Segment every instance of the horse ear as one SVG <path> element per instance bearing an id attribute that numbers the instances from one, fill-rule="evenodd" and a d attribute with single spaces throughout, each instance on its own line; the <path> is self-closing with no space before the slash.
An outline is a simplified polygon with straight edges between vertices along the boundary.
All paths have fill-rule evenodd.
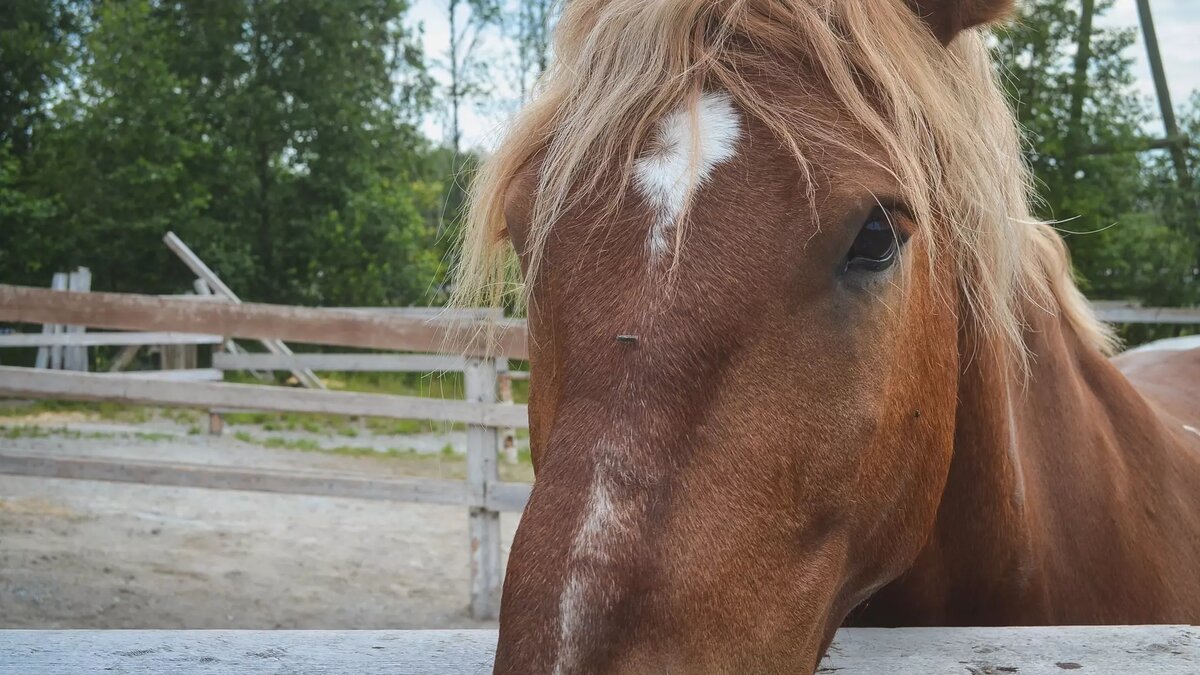
<path id="1" fill-rule="evenodd" d="M 948 45 L 961 31 L 983 24 L 994 22 L 1006 17 L 1013 8 L 1014 0 L 906 0 L 920 19 L 927 24 L 935 36 L 943 45 Z"/>

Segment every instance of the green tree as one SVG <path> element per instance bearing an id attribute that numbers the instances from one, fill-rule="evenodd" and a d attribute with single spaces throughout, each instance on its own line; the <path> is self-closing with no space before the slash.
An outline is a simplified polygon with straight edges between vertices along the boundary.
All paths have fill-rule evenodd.
<path id="1" fill-rule="evenodd" d="M 416 44 L 400 22 L 408 4 L 403 0 L 246 0 L 216 3 L 196 0 L 167 3 L 114 0 L 89 7 L 76 86 L 59 99 L 24 173 L 35 194 L 58 205 L 51 227 L 24 227 L 23 235 L 53 239 L 53 247 L 37 254 L 44 264 L 62 268 L 84 263 L 94 268 L 98 287 L 151 292 L 181 287 L 189 275 L 159 242 L 164 231 L 175 230 L 231 284 L 250 298 L 266 301 L 406 304 L 423 301 L 439 270 L 420 253 L 433 248 L 434 232 L 404 181 L 424 170 L 426 143 L 412 126 L 429 101 L 429 83 Z M 368 279 L 369 275 L 413 277 L 409 280 Z M 388 266 L 364 257 L 391 256 Z M 340 279 L 353 268 L 354 285 Z M 1 266 L 5 279 L 20 276 Z M 384 196 L 385 186 L 400 187 Z"/>
<path id="2" fill-rule="evenodd" d="M 69 0 L 6 0 L 0 15 L 0 146 L 7 146 L 14 155 L 23 156 L 31 146 L 33 126 L 45 118 L 53 89 L 63 81 L 73 62 L 69 42 L 79 29 L 77 7 Z"/>
<path id="3" fill-rule="evenodd" d="M 1149 117 L 1145 103 L 1136 94 L 1130 56 L 1135 28 L 1111 29 L 1093 26 L 1080 125 L 1074 128 L 1070 108 L 1074 85 L 1074 55 L 1079 33 L 1079 4 L 1073 0 L 1034 0 L 1020 4 L 1019 17 L 998 34 L 996 53 L 1020 122 L 1029 138 L 1028 157 L 1037 178 L 1040 198 L 1039 216 L 1060 222 L 1084 290 L 1093 298 L 1143 299 L 1149 304 L 1194 303 L 1200 290 L 1194 283 L 1194 236 L 1181 227 L 1177 215 L 1150 206 L 1161 186 L 1152 169 L 1160 160 L 1153 153 L 1139 152 Z M 1098 13 L 1110 8 L 1112 0 L 1097 2 Z"/>

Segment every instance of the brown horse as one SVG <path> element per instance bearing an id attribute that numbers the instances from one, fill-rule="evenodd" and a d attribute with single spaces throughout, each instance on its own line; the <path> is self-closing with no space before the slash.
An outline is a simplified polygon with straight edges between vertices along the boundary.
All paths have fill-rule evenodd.
<path id="1" fill-rule="evenodd" d="M 988 59 L 982 27 L 1007 13 L 1007 0 L 571 0 L 557 30 L 556 64 L 480 177 L 459 278 L 460 303 L 495 302 L 524 275 L 531 342 L 530 440 L 537 480 L 513 544 L 503 596 L 496 673 L 811 673 L 839 626 L 1200 622 L 1200 351 L 1144 351 L 1110 362 L 1111 339 L 1073 284 L 1063 245 L 1052 228 L 1033 219 L 1018 133 Z"/>

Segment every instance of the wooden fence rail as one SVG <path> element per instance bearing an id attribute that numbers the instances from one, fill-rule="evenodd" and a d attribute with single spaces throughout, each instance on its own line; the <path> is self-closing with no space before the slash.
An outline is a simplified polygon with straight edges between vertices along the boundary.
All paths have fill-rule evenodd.
<path id="1" fill-rule="evenodd" d="M 529 484 L 496 482 L 486 493 L 473 494 L 466 481 L 422 478 L 377 478 L 346 474 L 239 467 L 226 467 L 200 464 L 32 454 L 0 449 L 0 474 L 196 488 L 261 492 L 476 507 L 495 512 L 522 512 L 532 489 Z"/>
<path id="2" fill-rule="evenodd" d="M 73 346 L 84 347 L 107 346 L 187 345 L 210 345 L 221 344 L 224 340 L 222 336 L 168 332 L 99 332 L 83 333 L 19 333 L 0 335 L 0 348 L 10 348 L 56 346 Z"/>
<path id="3" fill-rule="evenodd" d="M 466 363 L 466 358 L 448 355 L 404 354 L 297 354 L 290 356 L 270 354 L 239 354 L 219 353 L 213 355 L 213 367 L 222 370 L 289 370 L 296 367 L 302 367 L 317 371 L 415 372 L 463 371 Z"/>
<path id="4" fill-rule="evenodd" d="M 1109 323 L 1158 324 L 1200 324 L 1200 308 L 1169 308 L 1126 306 L 1115 306 L 1110 303 L 1095 303 L 1093 309 L 1098 318 Z"/>
<path id="5" fill-rule="evenodd" d="M 525 322 L 508 320 L 492 321 L 492 350 L 480 332 L 489 326 L 485 322 L 436 319 L 395 314 L 250 303 L 205 302 L 121 293 L 80 293 L 0 284 L 0 322 L 19 322 L 39 324 L 68 324 L 120 330 L 185 332 L 360 348 L 423 352 L 446 352 L 526 359 Z"/>
<path id="6" fill-rule="evenodd" d="M 0 672 L 27 675 L 112 672 L 146 674 L 168 673 L 226 675 L 246 673 L 321 673 L 327 675 L 474 675 L 491 673 L 497 633 L 487 630 L 380 631 L 212 630 L 0 630 Z M 841 675 L 952 675 L 1062 675 L 1075 672 L 1105 675 L 1194 675 L 1200 671 L 1200 630 L 1186 626 L 1093 626 L 1081 627 L 840 629 L 817 672 Z"/>
<path id="7" fill-rule="evenodd" d="M 291 412 L 408 419 L 423 419 L 498 427 L 506 426 L 523 427 L 527 425 L 527 411 L 524 405 L 488 403 L 406 396 L 299 389 L 262 385 L 204 382 L 177 382 L 102 374 L 48 371 L 0 365 L 0 395 L 82 401 L 107 401 L 132 404 L 202 408 L 228 408 L 274 412 Z"/>

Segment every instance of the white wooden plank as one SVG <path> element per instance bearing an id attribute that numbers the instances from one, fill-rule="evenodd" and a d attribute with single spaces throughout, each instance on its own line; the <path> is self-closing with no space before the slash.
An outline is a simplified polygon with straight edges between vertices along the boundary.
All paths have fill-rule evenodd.
<path id="1" fill-rule="evenodd" d="M 107 371 L 113 373 L 119 372 L 126 368 L 134 360 L 142 346 L 140 345 L 130 345 L 124 347 L 113 360 Z"/>
<path id="2" fill-rule="evenodd" d="M 200 345 L 221 344 L 224 337 L 213 335 L 168 332 L 108 332 L 74 333 L 67 332 L 55 334 L 19 333 L 0 335 L 0 348 L 12 348 L 50 346 L 90 347 L 95 346 Z"/>
<path id="3" fill-rule="evenodd" d="M 507 482 L 495 482 L 489 486 L 485 502 L 489 509 L 504 512 L 522 512 L 529 499 L 532 488 L 532 484 Z"/>
<path id="4" fill-rule="evenodd" d="M 217 294 L 226 298 L 234 304 L 241 304 L 241 299 L 180 239 L 171 231 L 164 236 L 164 242 L 189 268 Z M 326 389 L 324 384 L 311 370 L 299 369 L 292 372 L 305 387 L 317 389 Z M 265 339 L 260 342 L 272 353 L 291 355 L 291 349 L 280 339 Z"/>
<path id="5" fill-rule="evenodd" d="M 216 334 L 262 340 L 276 338 L 305 343 L 424 353 L 488 354 L 516 359 L 527 358 L 527 339 L 524 321 L 506 319 L 493 322 L 447 321 L 296 306 L 223 302 L 200 303 L 135 294 L 95 293 L 83 294 L 0 284 L 0 321 L 39 324 L 62 322 L 116 330 L 145 330 Z"/>
<path id="6" fill-rule="evenodd" d="M 212 289 L 205 280 L 197 278 L 193 280 L 193 287 L 197 295 L 188 297 L 199 297 L 211 300 L 224 301 L 228 301 L 228 299 L 223 297 L 214 295 Z M 247 352 L 231 338 L 227 337 L 222 345 L 225 352 L 233 354 L 243 354 Z M 256 370 L 250 370 L 251 375 L 260 381 L 269 382 L 273 381 L 272 374 L 264 371 Z M 221 348 L 214 350 L 214 355 L 221 353 Z M 215 425 L 219 420 L 213 422 Z"/>
<path id="7" fill-rule="evenodd" d="M 1200 324 L 1200 308 L 1171 308 L 1135 307 L 1093 306 L 1093 310 L 1100 320 L 1115 323 Z"/>
<path id="8" fill-rule="evenodd" d="M 59 347 L 51 347 L 49 351 L 48 366 L 51 369 L 57 370 L 62 368 L 63 350 Z M 68 275 L 65 273 L 57 273 L 53 275 L 51 289 L 58 291 L 67 291 Z M 56 335 L 65 332 L 65 326 L 61 324 L 51 324 L 49 334 Z"/>
<path id="9" fill-rule="evenodd" d="M 90 370 L 88 362 L 88 350 L 86 346 L 72 346 L 64 350 L 64 369 L 74 371 L 86 371 Z M 85 267 L 80 267 L 75 271 L 68 274 L 68 291 L 89 293 L 91 284 L 91 271 Z M 67 326 L 65 330 L 66 334 L 82 334 L 86 332 L 86 326 Z"/>
<path id="10" fill-rule="evenodd" d="M 491 487 L 499 481 L 497 464 L 498 432 L 496 428 L 473 424 L 467 428 L 467 481 L 472 505 L 469 511 L 469 527 L 471 562 L 471 614 L 475 620 L 493 620 L 499 617 L 502 576 L 499 513 L 487 506 L 487 495 Z M 497 393 L 497 369 L 495 359 L 472 358 L 468 361 L 464 373 L 464 385 L 467 401 L 475 404 L 496 406 Z M 505 407 L 515 407 L 510 404 L 499 404 Z"/>
<path id="11" fill-rule="evenodd" d="M 6 655 L 0 672 L 27 675 L 115 672 L 136 675 L 167 673 L 225 675 L 248 673 L 321 673 L 329 675 L 470 675 L 491 673 L 497 637 L 495 630 L 382 631 L 206 630 L 0 630 L 0 654 Z M 1200 671 L 1200 630 L 1184 626 L 1090 627 L 841 629 L 817 672 L 841 675 L 1063 675 L 1074 672 L 1107 675 L 1194 675 Z"/>
<path id="12" fill-rule="evenodd" d="M 84 457 L 70 457 L 32 454 L 0 449 L 0 474 L 210 489 L 247 491 L 466 506 L 470 501 L 465 481 L 422 478 L 379 478 L 324 472 L 286 471 L 269 469 Z"/>
<path id="13" fill-rule="evenodd" d="M 50 367 L 50 349 L 47 347 L 40 347 L 35 358 L 35 367 L 41 369 Z M 57 291 L 60 280 L 65 290 L 66 277 L 60 273 L 53 275 L 51 289 Z M 41 332 L 47 336 L 56 332 L 55 328 L 53 324 L 43 324 Z"/>
<path id="14" fill-rule="evenodd" d="M 271 354 L 241 354 L 224 353 L 213 355 L 213 367 L 223 370 L 290 370 L 296 368 L 306 368 L 316 371 L 423 372 L 462 371 L 465 365 L 465 359 L 456 356 L 419 354 L 370 354 L 366 353 L 328 354 L 294 354 L 290 356 Z"/>
<path id="15" fill-rule="evenodd" d="M 315 413 L 400 419 L 424 419 L 491 426 L 527 426 L 527 407 L 522 405 L 483 404 L 459 400 L 448 400 L 419 397 L 296 389 L 285 387 L 226 383 L 157 381 L 135 378 L 115 377 L 111 374 L 68 373 L 7 366 L 0 366 L 0 395 L 87 401 L 97 400 L 149 405 L 241 409 L 261 411 Z"/>
<path id="16" fill-rule="evenodd" d="M 905 675 L 998 675 L 1005 673 L 1024 675 L 1063 675 L 1074 672 L 1131 675 L 1180 675 L 1200 672 L 1200 632 L 1193 626 L 1086 626 L 1074 627 L 876 629 L 841 629 L 821 667 L 838 675 L 854 675 L 872 673 L 893 673 Z"/>
<path id="17" fill-rule="evenodd" d="M 496 361 L 497 377 L 497 396 L 499 403 L 510 404 L 514 403 L 513 388 L 513 380 L 509 366 L 508 359 L 499 357 Z M 499 450 L 506 463 L 515 464 L 519 461 L 518 453 L 516 429 L 508 426 L 499 432 Z"/>
<path id="18" fill-rule="evenodd" d="M 194 381 L 223 381 L 223 371 L 215 368 L 194 368 L 196 369 L 133 371 L 114 372 L 105 373 L 105 376 L 127 378 L 146 379 L 160 381 L 189 382 Z"/>
<path id="19" fill-rule="evenodd" d="M 496 319 L 502 319 L 504 315 L 503 309 L 481 308 L 418 307 L 368 307 L 357 306 L 353 307 L 328 307 L 332 309 L 353 312 L 399 316 L 443 321 L 447 320 L 462 321 L 474 321 Z"/>

